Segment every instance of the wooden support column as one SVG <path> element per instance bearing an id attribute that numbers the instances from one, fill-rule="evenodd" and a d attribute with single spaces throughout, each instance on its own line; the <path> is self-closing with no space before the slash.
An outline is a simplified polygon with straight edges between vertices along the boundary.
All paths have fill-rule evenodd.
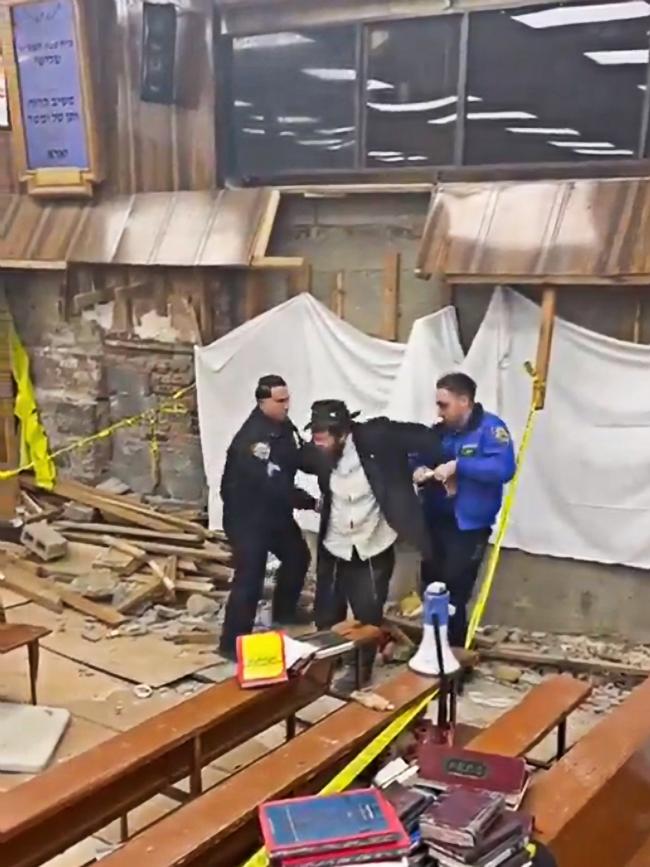
<path id="1" fill-rule="evenodd" d="M 304 261 L 300 268 L 290 271 L 287 282 L 288 284 L 288 293 L 290 297 L 306 292 L 311 292 L 312 286 L 312 266 L 308 261 Z"/>
<path id="2" fill-rule="evenodd" d="M 330 306 L 332 310 L 339 318 L 344 319 L 345 313 L 345 299 L 344 276 L 343 271 L 338 271 L 335 277 L 335 284 L 332 290 Z"/>
<path id="3" fill-rule="evenodd" d="M 0 470 L 12 470 L 18 467 L 19 454 L 14 411 L 14 384 L 12 370 L 11 343 L 13 327 L 12 317 L 7 304 L 4 287 L 0 287 Z M 19 484 L 17 476 L 0 481 L 0 520 L 9 521 L 15 518 L 19 497 Z"/>
<path id="4" fill-rule="evenodd" d="M 535 369 L 537 377 L 534 396 L 535 408 L 539 410 L 544 409 L 551 352 L 556 310 L 556 289 L 552 287 L 545 287 L 543 291 L 541 310 L 541 320 Z"/>
<path id="5" fill-rule="evenodd" d="M 399 312 L 399 290 L 401 257 L 399 252 L 391 251 L 386 254 L 384 262 L 384 275 L 382 305 L 382 321 L 381 336 L 387 340 L 397 340 L 398 334 Z"/>
<path id="6" fill-rule="evenodd" d="M 245 273 L 245 283 L 243 313 L 243 321 L 247 321 L 257 316 L 263 312 L 264 308 L 264 276 L 261 272 L 250 269 Z"/>

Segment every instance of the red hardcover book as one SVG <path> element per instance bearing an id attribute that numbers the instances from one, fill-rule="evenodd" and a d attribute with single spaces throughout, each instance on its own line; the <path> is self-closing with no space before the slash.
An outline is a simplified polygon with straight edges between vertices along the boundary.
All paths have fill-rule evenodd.
<path id="1" fill-rule="evenodd" d="M 460 847 L 447 844 L 436 843 L 434 847 L 436 851 L 442 855 L 473 867 L 491 853 L 498 854 L 499 850 L 514 846 L 530 839 L 533 826 L 532 817 L 524 813 L 507 810 L 492 823 L 486 833 L 473 847 Z"/>
<path id="2" fill-rule="evenodd" d="M 445 789 L 449 786 L 462 786 L 467 789 L 482 790 L 501 793 L 510 806 L 517 803 L 526 787 L 528 776 L 525 759 L 515 757 L 508 757 L 438 745 L 429 742 L 418 745 L 417 754 L 419 773 L 422 778 L 431 782 L 436 788 Z"/>
<path id="3" fill-rule="evenodd" d="M 435 845 L 442 843 L 460 847 L 472 847 L 478 844 L 489 828 L 503 811 L 505 804 L 502 794 L 485 791 L 474 791 L 456 786 L 446 790 L 435 803 L 426 809 L 420 820 L 420 830 L 424 840 Z"/>
<path id="4" fill-rule="evenodd" d="M 283 867 L 341 867 L 339 865 L 389 863 L 399 862 L 401 858 L 408 855 L 411 847 L 411 840 L 405 833 L 402 839 L 393 844 L 344 849 L 337 852 L 329 852 L 322 855 L 310 855 L 292 858 L 282 858 L 279 863 Z"/>
<path id="5" fill-rule="evenodd" d="M 404 841 L 405 832 L 393 807 L 378 789 L 364 789 L 347 791 L 339 794 L 324 796 L 315 796 L 270 802 L 259 807 L 260 822 L 266 848 L 271 859 L 283 859 L 348 851 L 366 846 L 385 847 Z"/>

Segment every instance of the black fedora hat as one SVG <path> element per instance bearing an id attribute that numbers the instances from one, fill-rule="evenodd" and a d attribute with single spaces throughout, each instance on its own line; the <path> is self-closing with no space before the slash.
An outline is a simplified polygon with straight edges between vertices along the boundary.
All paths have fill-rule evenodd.
<path id="1" fill-rule="evenodd" d="M 332 429 L 349 430 L 352 421 L 360 415 L 360 412 L 350 412 L 344 401 L 336 399 L 325 399 L 316 401 L 312 404 L 311 411 L 311 418 L 309 422 L 305 427 L 305 430 L 320 431 Z"/>

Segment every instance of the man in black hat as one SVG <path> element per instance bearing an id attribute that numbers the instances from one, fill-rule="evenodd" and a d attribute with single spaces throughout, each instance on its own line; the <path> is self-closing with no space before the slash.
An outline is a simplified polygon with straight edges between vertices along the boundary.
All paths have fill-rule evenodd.
<path id="1" fill-rule="evenodd" d="M 289 417 L 290 395 L 285 381 L 280 376 L 268 375 L 259 380 L 255 394 L 257 404 L 229 446 L 221 485 L 224 530 L 233 549 L 235 572 L 226 611 L 219 651 L 224 657 L 235 658 L 237 636 L 250 633 L 253 627 L 258 604 L 262 596 L 268 555 L 270 551 L 282 562 L 277 573 L 272 606 L 272 620 L 279 625 L 310 621 L 299 609 L 298 602 L 310 560 L 309 550 L 293 515 L 294 509 L 315 509 L 316 501 L 308 493 L 294 485 L 295 474 L 302 464 L 303 443 Z"/>
<path id="2" fill-rule="evenodd" d="M 349 604 L 356 619 L 363 623 L 380 625 L 395 560 L 394 543 L 399 537 L 419 550 L 424 558 L 429 558 L 429 538 L 420 505 L 414 488 L 408 454 L 425 449 L 433 466 L 443 461 L 439 433 L 423 425 L 391 421 L 386 418 L 376 418 L 363 423 L 355 422 L 343 400 L 322 400 L 313 403 L 310 424 L 313 444 L 325 459 L 326 466 L 319 475 L 322 497 L 315 610 L 316 626 L 323 630 L 344 619 Z M 362 654 L 360 675 L 363 685 L 370 681 L 376 649 L 370 646 Z M 348 670 L 337 686 L 341 692 L 353 686 L 352 672 Z"/>

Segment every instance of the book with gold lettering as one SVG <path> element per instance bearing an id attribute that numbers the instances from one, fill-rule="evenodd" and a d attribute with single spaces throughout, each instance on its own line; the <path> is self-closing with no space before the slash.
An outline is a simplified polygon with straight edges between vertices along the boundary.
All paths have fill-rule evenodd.
<path id="1" fill-rule="evenodd" d="M 286 663 L 284 637 L 282 633 L 272 631 L 242 635 L 237 637 L 237 679 L 242 688 L 252 688 L 281 683 L 288 679 Z"/>

